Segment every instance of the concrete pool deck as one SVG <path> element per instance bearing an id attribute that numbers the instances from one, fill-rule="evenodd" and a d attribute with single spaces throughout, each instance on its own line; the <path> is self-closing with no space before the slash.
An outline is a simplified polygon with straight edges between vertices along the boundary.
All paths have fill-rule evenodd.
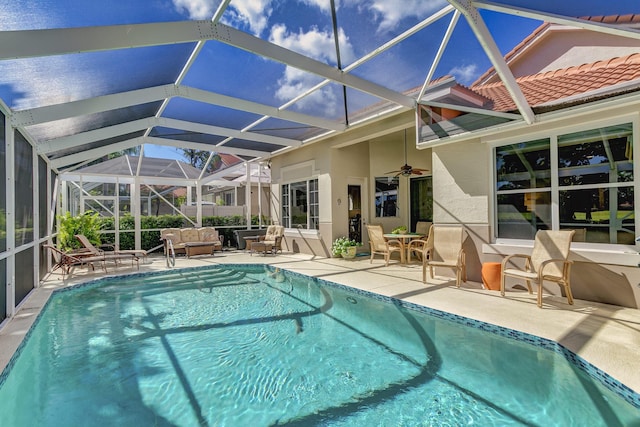
<path id="1" fill-rule="evenodd" d="M 266 264 L 371 292 L 524 332 L 558 342 L 636 392 L 640 393 L 640 310 L 576 300 L 573 306 L 567 304 L 564 297 L 545 295 L 543 299 L 543 309 L 537 308 L 535 291 L 531 296 L 525 291 L 510 291 L 503 299 L 498 291 L 484 290 L 479 283 L 469 282 L 456 289 L 452 271 L 447 269 L 437 270 L 436 277 L 426 285 L 422 283 L 422 269 L 419 263 L 403 265 L 393 261 L 385 268 L 382 257 L 376 257 L 371 264 L 368 257 L 358 257 L 351 261 L 338 258 L 320 258 L 302 254 L 254 255 L 240 251 L 226 251 L 210 256 L 189 258 L 179 257 L 174 268 L 179 268 L 221 264 Z M 64 282 L 60 274 L 51 274 L 22 304 L 14 317 L 4 323 L 0 332 L 0 372 L 4 369 L 51 294 L 53 290 L 106 276 L 101 272 L 88 272 L 83 269 L 78 269 Z M 164 257 L 150 256 L 146 263 L 140 263 L 140 272 L 167 270 Z M 117 269 L 109 268 L 109 275 L 138 273 L 137 269 L 121 265 Z"/>

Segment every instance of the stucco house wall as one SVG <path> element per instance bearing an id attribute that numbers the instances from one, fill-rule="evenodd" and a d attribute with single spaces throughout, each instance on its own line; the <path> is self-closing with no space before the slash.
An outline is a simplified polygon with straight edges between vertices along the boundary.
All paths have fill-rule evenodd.
<path id="1" fill-rule="evenodd" d="M 434 223 L 463 224 L 467 230 L 467 238 L 464 246 L 467 257 L 468 276 L 470 280 L 479 281 L 482 262 L 499 261 L 508 253 L 530 253 L 531 246 L 518 248 L 514 245 L 498 243 L 494 231 L 493 182 L 493 150 L 495 146 L 509 142 L 521 142 L 553 134 L 600 127 L 623 121 L 634 122 L 636 136 L 640 125 L 640 103 L 606 110 L 595 110 L 590 113 L 570 118 L 560 118 L 536 124 L 523 129 L 506 132 L 497 132 L 490 136 L 433 148 L 434 212 Z M 573 243 L 571 258 L 574 262 L 571 278 L 574 298 L 636 308 L 640 307 L 640 270 L 637 265 L 640 259 L 635 248 L 622 245 L 606 245 Z M 545 284 L 545 289 L 548 293 L 560 295 L 560 289 L 556 284 Z M 637 136 L 634 140 L 634 153 L 639 151 Z M 636 200 L 638 197 L 638 187 L 636 183 Z"/>

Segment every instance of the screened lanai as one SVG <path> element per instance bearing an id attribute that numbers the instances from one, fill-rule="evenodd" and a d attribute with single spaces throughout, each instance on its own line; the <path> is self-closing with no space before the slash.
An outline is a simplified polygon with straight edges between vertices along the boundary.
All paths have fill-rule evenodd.
<path id="1" fill-rule="evenodd" d="M 154 2 L 57 0 L 8 1 L 0 18 L 0 104 L 3 141 L 0 174 L 5 180 L 1 197 L 0 277 L 5 277 L 5 292 L 0 292 L 0 320 L 10 315 L 46 272 L 49 264 L 42 245 L 55 239 L 56 215 L 61 212 L 64 179 L 113 153 L 136 148 L 140 167 L 121 174 L 110 169 L 80 180 L 80 195 L 85 185 L 114 184 L 137 182 L 144 188 L 147 162 L 152 173 L 159 167 L 146 158 L 175 157 L 175 148 L 235 155 L 244 162 L 245 176 L 251 176 L 250 168 L 264 167 L 277 156 L 349 131 L 359 130 L 400 112 L 416 113 L 416 147 L 424 148 L 449 141 L 459 135 L 514 124 L 534 125 L 544 112 L 532 109 L 503 56 L 543 22 L 638 40 L 640 33 L 635 26 L 620 27 L 603 20 L 588 20 L 584 17 L 638 14 L 640 7 L 636 0 L 563 2 L 512 0 L 489 1 L 447 0 L 398 2 L 390 0 L 323 1 L 173 0 Z M 442 76 L 452 76 L 461 85 L 470 85 L 488 68 L 503 85 L 510 107 L 503 110 L 443 90 Z M 166 185 L 184 185 L 180 180 L 192 180 L 196 201 L 203 186 L 214 186 L 221 175 L 196 173 L 187 177 L 173 176 Z M 457 121 L 424 116 L 435 109 L 452 109 L 465 113 Z M 638 85 L 630 85 L 617 92 L 634 96 Z M 132 215 L 144 209 L 141 202 Z M 165 197 L 160 190 L 153 197 Z"/>

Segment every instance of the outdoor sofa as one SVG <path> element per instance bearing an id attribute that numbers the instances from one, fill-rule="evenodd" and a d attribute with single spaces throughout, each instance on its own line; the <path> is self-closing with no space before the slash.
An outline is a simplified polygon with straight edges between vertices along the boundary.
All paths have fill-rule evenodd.
<path id="1" fill-rule="evenodd" d="M 166 255 L 168 239 L 171 239 L 175 253 L 178 254 L 183 253 L 188 256 L 195 255 L 207 254 L 211 255 L 217 250 L 222 252 L 224 236 L 220 235 L 214 227 L 203 227 L 199 228 L 173 228 L 161 229 L 161 238 L 164 242 L 165 246 L 165 253 Z"/>

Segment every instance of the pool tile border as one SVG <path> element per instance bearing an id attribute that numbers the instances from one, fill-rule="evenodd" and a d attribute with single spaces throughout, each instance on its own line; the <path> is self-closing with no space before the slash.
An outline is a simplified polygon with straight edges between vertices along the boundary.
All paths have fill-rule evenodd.
<path id="1" fill-rule="evenodd" d="M 573 365 L 604 386 L 621 397 L 635 407 L 640 408 L 640 395 L 630 388 L 557 342 L 530 334 L 435 309 L 399 299 L 344 285 L 324 279 L 269 265 L 244 263 L 246 264 L 220 264 L 213 266 L 190 267 L 171 270 L 177 272 L 185 272 L 218 268 L 243 268 L 259 270 L 282 271 L 288 275 L 306 279 L 310 279 L 322 285 L 339 289 L 383 302 L 395 304 L 405 308 L 459 324 L 481 330 L 548 350 L 560 355 Z M 39 322 L 49 303 L 50 298 L 44 305 L 32 325 L 5 368 L 0 375 L 0 386 L 2 386 L 35 327 Z M 54 290 L 51 295 L 100 285 L 111 280 L 119 280 L 124 276 L 106 276 Z M 166 274 L 167 270 L 159 271 L 135 273 L 125 276 L 129 278 L 136 278 Z"/>

